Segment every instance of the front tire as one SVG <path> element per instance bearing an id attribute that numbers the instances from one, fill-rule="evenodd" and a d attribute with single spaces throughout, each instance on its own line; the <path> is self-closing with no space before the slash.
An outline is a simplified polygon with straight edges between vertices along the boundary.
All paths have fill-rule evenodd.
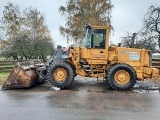
<path id="1" fill-rule="evenodd" d="M 116 64 L 110 67 L 107 71 L 107 80 L 110 86 L 115 90 L 128 90 L 134 86 L 136 82 L 136 73 L 134 69 L 130 66 L 126 64 L 122 63 L 118 63 L 120 64 Z"/>
<path id="2" fill-rule="evenodd" d="M 57 61 L 53 62 L 53 63 L 50 69 L 49 70 L 49 79 L 52 85 L 55 85 L 53 86 L 63 88 L 68 86 L 69 86 L 69 85 L 74 79 L 74 72 L 72 66 L 68 63 L 62 60 Z"/>

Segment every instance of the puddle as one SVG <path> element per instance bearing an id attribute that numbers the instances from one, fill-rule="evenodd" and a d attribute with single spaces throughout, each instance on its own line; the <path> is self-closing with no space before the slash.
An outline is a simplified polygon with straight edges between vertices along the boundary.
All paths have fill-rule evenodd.
<path id="1" fill-rule="evenodd" d="M 139 93 L 160 93 L 160 90 L 133 90 L 134 92 Z"/>

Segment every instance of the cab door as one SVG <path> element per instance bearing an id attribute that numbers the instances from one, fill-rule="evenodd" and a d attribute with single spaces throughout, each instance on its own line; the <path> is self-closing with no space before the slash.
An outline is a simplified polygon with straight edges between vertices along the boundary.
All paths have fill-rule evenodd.
<path id="1" fill-rule="evenodd" d="M 105 29 L 93 29 L 92 33 L 91 46 L 90 53 L 91 59 L 95 59 L 93 58 L 98 59 L 96 58 L 101 59 L 107 59 L 108 55 L 108 46 L 106 46 L 106 40 L 107 30 Z"/>

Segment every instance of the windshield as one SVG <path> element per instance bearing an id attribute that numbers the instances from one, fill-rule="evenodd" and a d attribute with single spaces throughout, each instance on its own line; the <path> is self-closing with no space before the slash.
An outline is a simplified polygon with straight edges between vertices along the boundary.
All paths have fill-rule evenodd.
<path id="1" fill-rule="evenodd" d="M 84 46 L 88 48 L 92 47 L 91 46 L 91 29 L 87 28 L 87 29 L 84 41 Z"/>

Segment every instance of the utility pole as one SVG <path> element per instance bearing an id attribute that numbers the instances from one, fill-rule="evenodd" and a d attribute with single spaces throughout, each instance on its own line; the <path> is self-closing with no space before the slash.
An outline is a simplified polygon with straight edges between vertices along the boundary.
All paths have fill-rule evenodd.
<path id="1" fill-rule="evenodd" d="M 137 33 L 133 33 L 132 40 L 131 47 L 134 48 L 135 40 L 135 36 L 136 38 Z"/>

